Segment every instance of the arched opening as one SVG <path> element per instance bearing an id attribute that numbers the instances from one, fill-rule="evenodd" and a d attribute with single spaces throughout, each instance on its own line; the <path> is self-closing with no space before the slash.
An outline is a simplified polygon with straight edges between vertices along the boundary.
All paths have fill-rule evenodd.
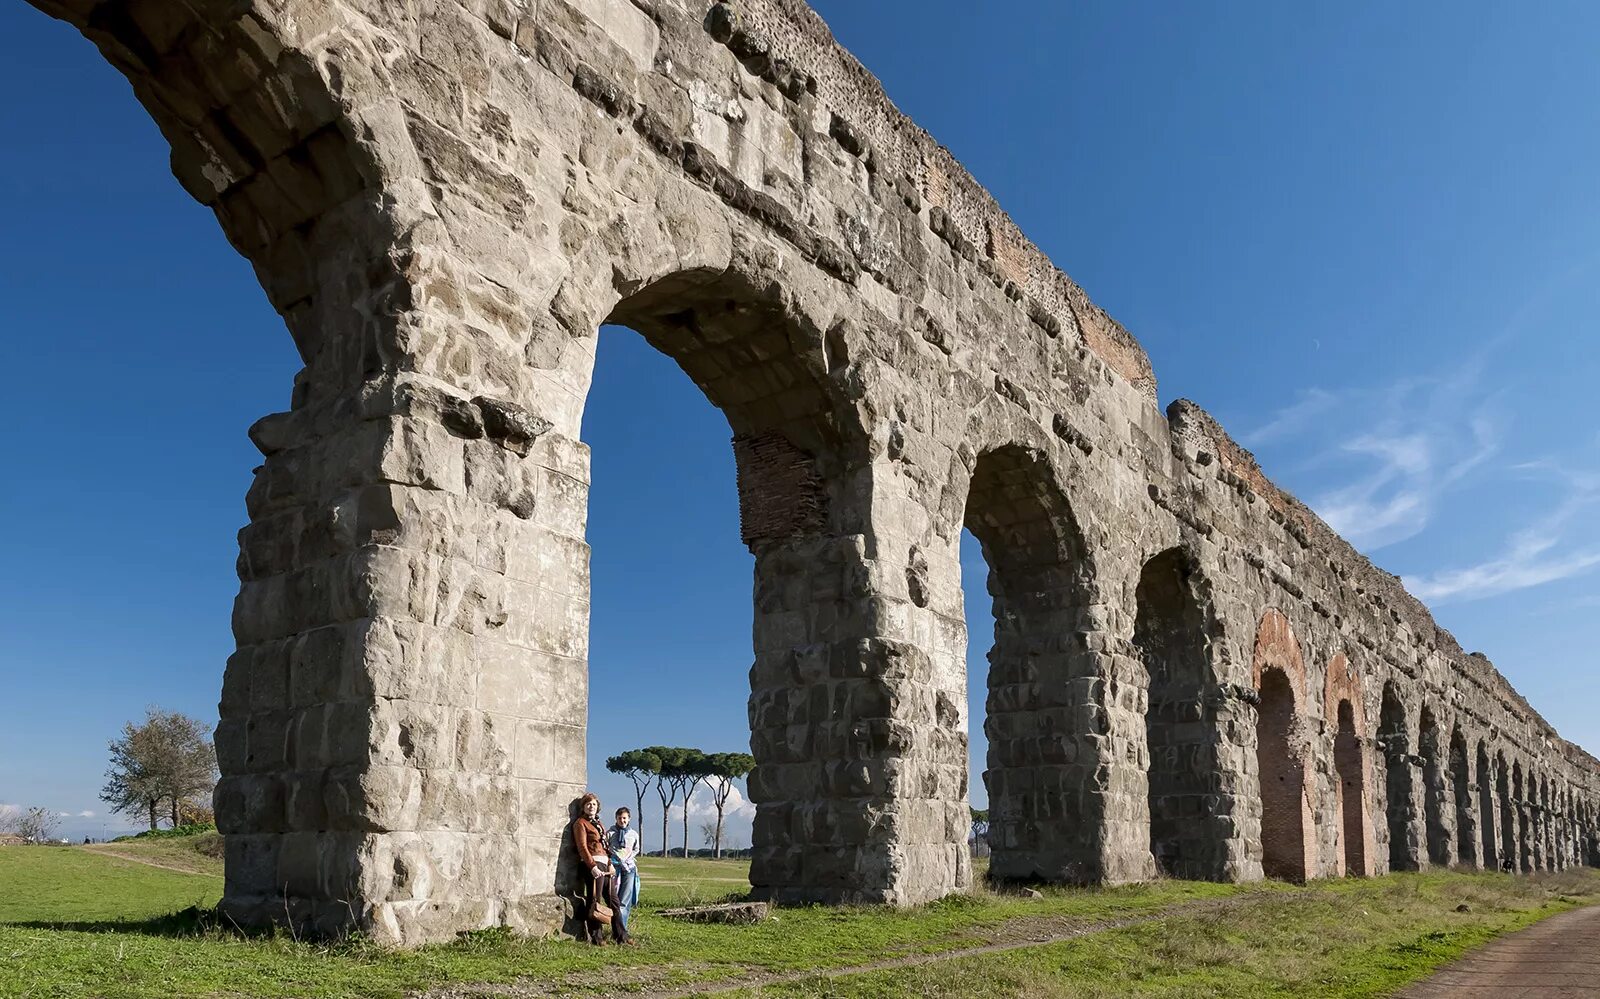
<path id="1" fill-rule="evenodd" d="M 1344 654 L 1335 654 L 1327 664 L 1323 696 L 1325 720 L 1334 740 L 1333 779 L 1335 813 L 1331 820 L 1336 830 L 1333 866 L 1337 874 L 1364 876 L 1374 873 L 1374 839 L 1369 809 L 1370 767 L 1366 744 L 1368 729 L 1361 676 Z"/>
<path id="2" fill-rule="evenodd" d="M 1262 675 L 1257 727 L 1257 760 L 1261 783 L 1263 871 L 1269 877 L 1295 881 L 1306 880 L 1302 802 L 1304 797 L 1303 768 L 1293 747 L 1298 738 L 1294 694 L 1290 678 L 1281 669 L 1267 669 Z"/>
<path id="3" fill-rule="evenodd" d="M 1573 808 L 1572 791 L 1570 786 L 1563 786 L 1560 805 L 1561 825 L 1562 853 L 1563 866 L 1573 866 L 1577 855 L 1574 843 L 1574 834 L 1575 826 Z"/>
<path id="4" fill-rule="evenodd" d="M 1511 770 L 1511 799 L 1515 804 L 1515 827 L 1514 840 L 1517 869 L 1525 873 L 1532 872 L 1533 868 L 1530 820 L 1530 803 L 1525 789 L 1523 770 L 1520 761 L 1514 761 Z"/>
<path id="5" fill-rule="evenodd" d="M 1561 870 L 1569 866 L 1571 853 L 1570 836 L 1569 802 L 1567 789 L 1561 786 L 1558 777 L 1553 794 L 1556 869 Z"/>
<path id="6" fill-rule="evenodd" d="M 605 824 L 611 824 L 616 806 L 627 806 L 646 853 L 705 848 L 702 826 L 713 820 L 703 788 L 691 803 L 686 824 L 681 794 L 667 806 L 653 787 L 640 794 L 632 780 L 606 771 L 605 759 L 649 746 L 688 747 L 708 753 L 749 751 L 747 672 L 751 661 L 751 554 L 741 540 L 735 461 L 727 418 L 668 356 L 627 326 L 605 326 L 596 339 L 593 381 L 584 402 L 581 439 L 587 450 L 590 483 L 584 537 L 589 548 L 588 709 L 587 716 L 588 786 L 602 798 Z M 752 845 L 752 810 L 744 787 L 737 786 L 720 832 L 723 851 L 746 854 Z M 747 876 L 749 861 L 726 861 L 721 877 Z"/>
<path id="7" fill-rule="evenodd" d="M 1179 549 L 1169 549 L 1146 562 L 1136 589 L 1136 616 L 1133 639 L 1146 671 L 1148 690 L 1145 723 L 1151 851 L 1159 872 L 1167 876 L 1203 880 L 1221 879 L 1226 873 L 1225 831 L 1218 827 L 1226 818 L 1215 814 L 1216 734 L 1205 703 L 1211 678 L 1205 616 L 1195 591 L 1196 580 L 1191 560 Z"/>
<path id="8" fill-rule="evenodd" d="M 1517 832 L 1516 802 L 1513 798 L 1508 765 L 1504 753 L 1497 753 L 1495 759 L 1496 788 L 1499 805 L 1500 851 L 1500 869 L 1514 871 L 1519 870 L 1519 854 Z"/>
<path id="9" fill-rule="evenodd" d="M 1365 767 L 1362 743 L 1356 729 L 1354 708 L 1350 700 L 1342 700 L 1337 703 L 1337 725 L 1334 750 L 1344 871 L 1348 875 L 1363 876 L 1368 873 L 1367 852 Z"/>
<path id="10" fill-rule="evenodd" d="M 1386 764 L 1386 814 L 1389 842 L 1389 867 L 1391 871 L 1411 871 L 1419 869 L 1422 851 L 1416 826 L 1410 737 L 1405 708 L 1393 683 L 1385 683 L 1382 697 L 1379 738 L 1384 752 Z"/>
<path id="11" fill-rule="evenodd" d="M 1593 801 L 1585 804 L 1582 817 L 1583 827 L 1582 835 L 1584 846 L 1585 863 L 1589 866 L 1600 867 L 1600 805 Z"/>
<path id="12" fill-rule="evenodd" d="M 1600 867 L 1600 803 L 1591 800 L 1586 807 L 1585 820 L 1585 834 L 1587 865 L 1594 867 Z"/>
<path id="13" fill-rule="evenodd" d="M 1554 824 L 1549 778 L 1546 774 L 1539 777 L 1537 811 L 1538 821 L 1539 867 L 1543 870 L 1555 870 L 1553 834 Z"/>
<path id="14" fill-rule="evenodd" d="M 1419 738 L 1423 767 L 1423 792 L 1425 831 L 1428 860 L 1432 866 L 1447 866 L 1451 863 L 1452 841 L 1446 821 L 1447 811 L 1453 807 L 1448 797 L 1443 736 L 1431 707 L 1425 705 L 1420 714 Z"/>
<path id="15" fill-rule="evenodd" d="M 1478 837 L 1474 809 L 1469 754 L 1466 740 L 1459 726 L 1453 730 L 1450 743 L 1450 775 L 1455 807 L 1457 862 L 1464 865 L 1479 866 Z"/>
<path id="16" fill-rule="evenodd" d="M 1043 454 L 1013 444 L 981 454 L 973 467 L 963 517 L 988 566 L 987 589 L 992 601 L 994 631 L 988 662 L 984 725 L 987 750 L 983 780 L 987 795 L 991 879 L 1086 881 L 1099 877 L 1100 796 L 1094 790 L 1099 764 L 1097 741 L 1106 735 L 1104 710 L 1099 708 L 1095 662 L 1083 640 L 1093 578 L 1080 530 Z"/>
<path id="17" fill-rule="evenodd" d="M 1498 810 L 1495 805 L 1494 777 L 1486 744 L 1482 740 L 1477 745 L 1476 765 L 1478 800 L 1480 824 L 1481 862 L 1484 869 L 1497 870 L 1500 862 L 1500 852 L 1497 831 L 1499 824 Z"/>
<path id="18" fill-rule="evenodd" d="M 793 902 L 917 902 L 967 885 L 970 871 L 955 815 L 965 799 L 965 740 L 959 666 L 932 658 L 928 644 L 884 618 L 929 620 L 926 568 L 913 555 L 903 572 L 904 589 L 873 576 L 890 564 L 891 537 L 871 534 L 861 478 L 870 462 L 869 444 L 847 405 L 836 405 L 834 370 L 848 366 L 852 345 L 842 335 L 832 338 L 811 323 L 794 291 L 776 276 L 748 273 L 742 264 L 725 272 L 690 272 L 655 281 L 616 305 L 607 320 L 636 330 L 679 365 L 725 415 L 733 436 L 741 538 L 755 558 L 753 662 L 747 706 L 751 749 L 758 765 L 747 783 L 755 810 L 750 880 L 758 896 Z M 863 530 L 884 548 L 871 562 L 859 544 Z M 941 822 L 911 830 L 907 816 L 936 814 Z M 899 761 L 909 756 L 926 767 L 913 781 Z"/>
<path id="19" fill-rule="evenodd" d="M 1305 670 L 1298 643 L 1286 616 L 1273 608 L 1265 612 L 1259 625 L 1252 663 L 1253 682 L 1258 696 L 1256 730 L 1256 760 L 1260 794 L 1262 867 L 1265 876 L 1300 882 L 1310 877 L 1312 865 L 1307 833 L 1312 821 L 1307 791 L 1309 783 L 1309 744 L 1303 720 Z"/>

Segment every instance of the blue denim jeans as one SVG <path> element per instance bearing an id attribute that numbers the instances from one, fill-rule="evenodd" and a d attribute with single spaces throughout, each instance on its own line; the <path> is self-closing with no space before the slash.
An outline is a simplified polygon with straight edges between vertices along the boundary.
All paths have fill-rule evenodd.
<path id="1" fill-rule="evenodd" d="M 623 926 L 626 932 L 630 912 L 625 900 L 630 898 L 636 872 L 617 864 L 616 869 L 617 898 L 625 903 L 619 906 L 618 910 Z"/>

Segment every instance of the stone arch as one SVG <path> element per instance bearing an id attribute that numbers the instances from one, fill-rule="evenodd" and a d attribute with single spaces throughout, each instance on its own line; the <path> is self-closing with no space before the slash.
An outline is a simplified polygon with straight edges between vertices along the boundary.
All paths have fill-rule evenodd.
<path id="1" fill-rule="evenodd" d="M 1536 807 L 1537 823 L 1538 864 L 1541 870 L 1554 870 L 1553 815 L 1551 804 L 1550 781 L 1548 773 L 1541 773 L 1538 780 L 1538 790 Z"/>
<path id="2" fill-rule="evenodd" d="M 1418 870 L 1421 865 L 1423 853 L 1423 833 L 1419 826 L 1415 801 L 1415 767 L 1407 712 L 1396 684 L 1390 680 L 1384 685 L 1380 710 L 1379 738 L 1386 760 L 1386 815 L 1389 844 L 1389 870 L 1394 871 Z"/>
<path id="3" fill-rule="evenodd" d="M 1531 834 L 1529 791 L 1524 784 L 1524 771 L 1520 758 L 1512 761 L 1511 772 L 1511 797 L 1515 810 L 1514 839 L 1517 870 L 1526 873 L 1534 871 Z"/>
<path id="4" fill-rule="evenodd" d="M 1582 862 L 1582 853 L 1579 841 L 1580 831 L 1577 797 L 1577 789 L 1569 785 L 1566 789 L 1566 805 L 1565 812 L 1566 822 L 1567 860 L 1569 866 L 1580 866 Z"/>
<path id="5" fill-rule="evenodd" d="M 1589 867 L 1600 867 L 1600 802 L 1591 799 L 1586 805 L 1584 817 L 1585 833 L 1586 862 Z"/>
<path id="6" fill-rule="evenodd" d="M 1260 619 L 1252 660 L 1252 681 L 1258 696 L 1256 757 L 1261 803 L 1261 840 L 1263 872 L 1269 877 L 1304 882 L 1313 869 L 1309 831 L 1313 825 L 1310 800 L 1311 762 L 1305 721 L 1306 673 L 1297 639 L 1285 615 L 1270 607 Z"/>
<path id="7" fill-rule="evenodd" d="M 782 901 L 908 902 L 925 900 L 970 883 L 970 869 L 954 824 L 965 798 L 964 674 L 938 667 L 903 636 L 890 636 L 852 609 L 871 602 L 870 575 L 856 539 L 863 523 L 856 497 L 870 457 L 870 445 L 822 359 L 823 328 L 792 292 L 757 261 L 735 256 L 719 271 L 720 257 L 638 282 L 643 263 L 625 256 L 595 263 L 616 282 L 610 295 L 599 292 L 593 312 L 573 301 L 569 322 L 627 326 L 674 361 L 726 418 L 733 435 L 742 538 L 754 557 L 753 664 L 750 671 L 751 750 L 758 763 L 748 788 L 757 810 L 750 877 L 755 894 Z M 945 814 L 937 840 L 912 847 L 929 855 L 914 883 L 899 874 L 875 823 L 910 811 Z M 926 607 L 928 582 L 915 544 L 882 555 L 884 564 L 901 563 L 897 592 L 908 608 Z M 897 780 L 898 760 L 908 753 L 926 760 L 930 781 Z M 544 355 L 559 370 L 571 364 L 566 356 Z M 852 780 L 830 780 L 828 774 L 849 769 Z M 586 392 L 587 371 L 570 383 Z M 566 335 L 556 322 L 547 335 Z"/>
<path id="8" fill-rule="evenodd" d="M 1520 857 L 1518 834 L 1517 804 L 1513 796 L 1509 765 L 1505 754 L 1502 749 L 1495 754 L 1495 774 L 1497 794 L 1500 808 L 1499 821 L 1501 870 L 1519 871 Z"/>
<path id="9" fill-rule="evenodd" d="M 1479 857 L 1482 868 L 1496 871 L 1499 867 L 1501 855 L 1498 832 L 1500 822 L 1496 802 L 1493 770 L 1485 741 L 1480 739 L 1477 744 L 1476 753 L 1477 797 L 1479 813 L 1480 849 Z"/>
<path id="10" fill-rule="evenodd" d="M 1094 626 L 1087 617 L 1095 589 L 1095 574 L 1081 529 L 1044 453 L 1015 443 L 986 450 L 974 460 L 962 519 L 981 545 L 987 565 L 995 620 L 984 730 L 989 740 L 986 781 L 990 805 L 991 876 L 998 879 L 1095 880 L 1103 872 L 1100 842 L 1106 803 L 1094 780 L 1101 766 L 1097 744 L 1108 732 L 1100 662 L 1081 637 Z"/>
<path id="11" fill-rule="evenodd" d="M 1593 850 L 1594 837 L 1600 830 L 1596 828 L 1596 818 L 1593 803 L 1584 798 L 1584 791 L 1579 791 L 1577 818 L 1579 826 L 1579 858 L 1577 863 L 1582 866 L 1595 866 L 1600 857 L 1596 857 Z"/>
<path id="12" fill-rule="evenodd" d="M 1424 704 L 1419 715 L 1419 748 L 1422 761 L 1422 779 L 1424 827 L 1428 863 L 1432 866 L 1446 867 L 1451 863 L 1453 844 L 1447 820 L 1454 803 L 1449 800 L 1445 737 L 1431 705 Z"/>
<path id="13" fill-rule="evenodd" d="M 1563 821 L 1564 861 L 1567 866 L 1574 866 L 1577 862 L 1578 852 L 1576 844 L 1576 833 L 1577 825 L 1576 820 L 1573 788 L 1569 785 L 1564 785 L 1562 813 Z"/>
<path id="14" fill-rule="evenodd" d="M 1206 589 L 1193 556 L 1179 547 L 1160 552 L 1144 564 L 1136 589 L 1133 643 L 1146 672 L 1145 734 L 1151 850 L 1158 871 L 1166 876 L 1217 881 L 1226 875 L 1229 816 L 1220 814 L 1217 778 L 1216 726 L 1210 695 L 1216 682 L 1209 651 L 1210 616 L 1202 594 Z"/>
<path id="15" fill-rule="evenodd" d="M 1466 738 L 1458 723 L 1452 730 L 1449 746 L 1449 772 L 1454 804 L 1454 816 L 1456 839 L 1456 863 L 1475 867 L 1482 865 L 1478 851 L 1479 837 L 1473 792 L 1471 762 Z"/>
<path id="16" fill-rule="evenodd" d="M 1328 663 L 1324 694 L 1324 707 L 1328 729 L 1334 733 L 1335 796 L 1339 847 L 1335 868 L 1341 875 L 1372 875 L 1375 846 L 1368 804 L 1371 781 L 1371 765 L 1367 749 L 1367 727 L 1364 698 L 1359 675 L 1342 652 Z"/>
<path id="17" fill-rule="evenodd" d="M 1582 866 L 1584 859 L 1581 837 L 1582 833 L 1579 792 L 1577 788 L 1569 786 L 1567 790 L 1567 809 L 1569 860 L 1569 866 Z"/>
<path id="18" fill-rule="evenodd" d="M 1576 865 L 1578 855 L 1576 839 L 1577 822 L 1573 788 L 1569 785 L 1563 785 L 1562 808 L 1562 845 L 1564 864 L 1569 867 Z"/>

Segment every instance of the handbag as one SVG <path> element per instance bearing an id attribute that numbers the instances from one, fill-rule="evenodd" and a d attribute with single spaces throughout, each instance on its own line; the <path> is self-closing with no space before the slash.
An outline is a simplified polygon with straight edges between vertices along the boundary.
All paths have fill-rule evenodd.
<path id="1" fill-rule="evenodd" d="M 610 923 L 614 915 L 613 910 L 605 903 L 602 885 L 603 879 L 592 879 L 592 890 L 589 911 L 589 920 L 604 923 Z"/>

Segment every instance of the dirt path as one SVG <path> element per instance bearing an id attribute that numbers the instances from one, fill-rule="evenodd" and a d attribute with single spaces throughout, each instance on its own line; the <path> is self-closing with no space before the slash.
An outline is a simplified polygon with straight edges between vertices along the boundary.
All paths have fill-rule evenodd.
<path id="1" fill-rule="evenodd" d="M 1399 994 L 1398 999 L 1515 999 L 1522 996 L 1543 999 L 1592 999 L 1600 994 L 1600 906 L 1588 906 L 1545 919 L 1524 930 L 1495 940 Z"/>
<path id="2" fill-rule="evenodd" d="M 93 853 L 143 865 L 183 874 L 201 876 L 207 876 L 209 872 L 186 868 L 158 862 L 138 855 L 127 853 L 102 845 L 87 845 L 79 848 Z"/>

